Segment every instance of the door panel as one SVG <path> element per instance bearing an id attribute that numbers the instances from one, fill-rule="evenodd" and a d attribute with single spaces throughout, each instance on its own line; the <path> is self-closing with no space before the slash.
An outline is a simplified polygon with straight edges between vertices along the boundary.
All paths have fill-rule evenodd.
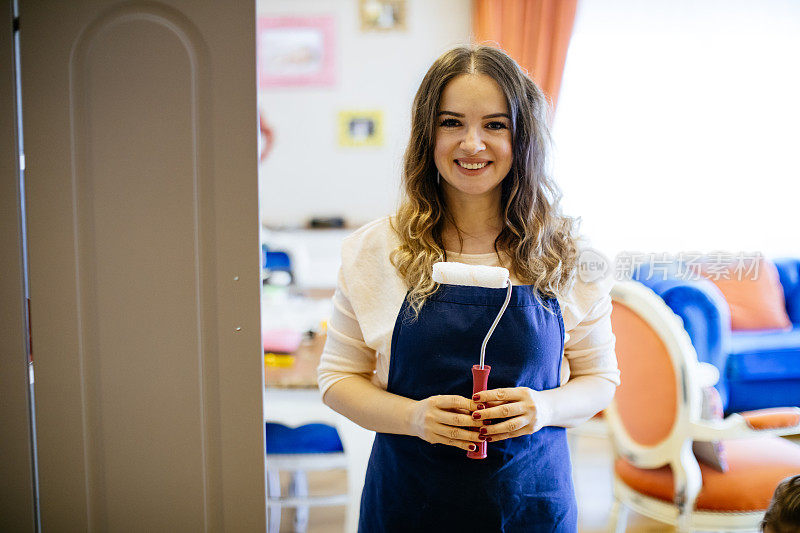
<path id="1" fill-rule="evenodd" d="M 37 348 L 36 383 L 42 525 L 94 530 L 264 530 L 263 374 L 260 348 L 255 55 L 255 5 L 185 1 L 125 3 L 99 1 L 76 4 L 53 1 L 23 4 L 21 14 L 23 109 L 26 137 L 33 339 Z"/>

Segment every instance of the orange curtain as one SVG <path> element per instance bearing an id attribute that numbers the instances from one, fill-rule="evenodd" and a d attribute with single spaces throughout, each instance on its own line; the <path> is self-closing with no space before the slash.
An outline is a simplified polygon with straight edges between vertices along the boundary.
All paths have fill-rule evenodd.
<path id="1" fill-rule="evenodd" d="M 578 0 L 473 0 L 473 33 L 476 42 L 498 46 L 516 60 L 521 67 L 527 70 L 529 75 L 551 99 L 555 108 L 561 83 L 569 42 L 572 32 Z"/>

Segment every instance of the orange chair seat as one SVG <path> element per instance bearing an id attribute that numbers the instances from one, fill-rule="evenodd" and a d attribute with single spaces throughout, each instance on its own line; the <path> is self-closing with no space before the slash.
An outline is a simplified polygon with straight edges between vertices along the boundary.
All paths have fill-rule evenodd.
<path id="1" fill-rule="evenodd" d="M 781 407 L 777 408 L 771 408 L 752 411 L 748 411 L 739 413 L 745 420 L 749 427 L 757 430 L 787 428 L 800 424 L 800 409 L 793 407 Z"/>
<path id="2" fill-rule="evenodd" d="M 696 509 L 706 511 L 733 512 L 763 511 L 767 508 L 776 486 L 782 479 L 800 473 L 800 446 L 779 437 L 768 436 L 758 438 L 723 441 L 730 470 L 724 474 L 700 462 L 703 485 L 696 502 Z M 628 487 L 642 494 L 671 503 L 674 496 L 674 485 L 671 467 L 667 466 L 656 469 L 640 469 L 620 457 L 615 463 L 615 473 Z"/>

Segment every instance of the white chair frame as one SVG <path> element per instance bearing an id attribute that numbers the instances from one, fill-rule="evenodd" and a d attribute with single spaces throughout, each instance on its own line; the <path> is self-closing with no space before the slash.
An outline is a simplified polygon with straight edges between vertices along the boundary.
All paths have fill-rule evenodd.
<path id="1" fill-rule="evenodd" d="M 294 454 L 267 454 L 267 501 L 269 513 L 269 533 L 278 533 L 280 529 L 281 515 L 281 508 L 295 508 L 294 527 L 295 533 L 306 533 L 308 524 L 310 507 L 329 506 L 348 506 L 350 499 L 347 492 L 325 496 L 309 496 L 306 472 L 339 469 L 346 470 L 348 465 L 347 456 L 342 452 Z M 291 472 L 292 476 L 287 495 L 281 494 L 280 474 L 281 471 Z"/>
<path id="2" fill-rule="evenodd" d="M 757 531 L 764 512 L 743 513 L 737 512 L 703 512 L 695 510 L 695 503 L 702 486 L 701 470 L 692 451 L 692 441 L 711 441 L 762 436 L 795 434 L 800 430 L 800 426 L 771 430 L 752 430 L 741 415 L 733 414 L 720 421 L 707 421 L 700 418 L 702 403 L 702 386 L 715 384 L 719 376 L 713 366 L 698 362 L 696 352 L 681 320 L 656 293 L 642 284 L 634 281 L 617 282 L 611 292 L 612 300 L 626 306 L 652 327 L 666 347 L 672 361 L 677 385 L 677 409 L 675 422 L 668 436 L 656 445 L 646 446 L 637 443 L 623 425 L 615 399 L 605 411 L 605 418 L 611 431 L 615 454 L 624 458 L 636 467 L 648 469 L 671 465 L 676 488 L 673 502 L 666 502 L 640 494 L 626 485 L 615 473 L 613 491 L 615 501 L 611 512 L 610 531 L 623 532 L 630 510 L 676 527 L 680 531 Z"/>
<path id="3" fill-rule="evenodd" d="M 266 461 L 266 478 L 268 502 L 270 513 L 268 524 L 271 533 L 279 527 L 281 507 L 297 507 L 295 530 L 302 530 L 308 513 L 308 507 L 318 505 L 346 505 L 345 532 L 356 531 L 358 522 L 360 499 L 375 432 L 362 428 L 323 404 L 318 389 L 288 389 L 266 388 L 264 396 L 265 422 L 275 422 L 294 427 L 310 423 L 325 423 L 335 427 L 342 441 L 344 453 L 311 454 L 300 456 L 268 454 Z M 340 496 L 316 498 L 308 501 L 303 501 L 305 488 L 302 475 L 293 475 L 288 498 L 280 494 L 278 471 L 336 469 L 346 467 L 348 491 L 346 501 Z"/>

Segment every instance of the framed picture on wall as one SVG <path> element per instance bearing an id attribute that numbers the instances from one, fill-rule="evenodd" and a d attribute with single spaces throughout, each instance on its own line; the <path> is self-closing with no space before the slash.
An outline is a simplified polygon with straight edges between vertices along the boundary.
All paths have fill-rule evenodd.
<path id="1" fill-rule="evenodd" d="M 339 112 L 339 145 L 346 147 L 379 146 L 383 146 L 383 112 L 378 110 L 365 111 L 355 110 L 344 110 Z"/>
<path id="2" fill-rule="evenodd" d="M 331 15 L 308 17 L 282 17 L 262 16 L 257 19 L 257 71 L 259 88 L 310 86 L 332 86 L 335 82 L 335 17 Z"/>
<path id="3" fill-rule="evenodd" d="M 359 0 L 359 14 L 361 30 L 365 32 L 380 31 L 397 31 L 406 29 L 406 0 Z"/>

